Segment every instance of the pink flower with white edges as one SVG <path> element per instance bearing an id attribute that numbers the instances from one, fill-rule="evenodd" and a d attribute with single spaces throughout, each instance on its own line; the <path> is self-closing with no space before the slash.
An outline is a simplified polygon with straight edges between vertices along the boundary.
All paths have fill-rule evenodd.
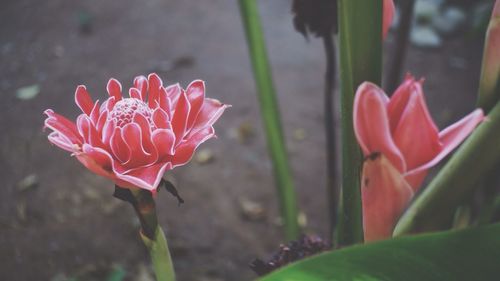
<path id="1" fill-rule="evenodd" d="M 70 152 L 89 170 L 99 175 L 112 179 L 118 186 L 126 188 L 139 188 L 155 191 L 159 184 L 164 173 L 178 166 L 186 164 L 192 157 L 195 150 L 203 142 L 215 136 L 213 125 L 228 106 L 214 99 L 205 98 L 205 82 L 196 79 L 184 90 L 177 84 L 164 87 L 159 76 L 153 73 L 146 77 L 142 76 L 136 77 L 127 97 L 122 96 L 122 86 L 116 79 L 110 79 L 107 85 L 108 98 L 101 104 L 93 101 L 83 85 L 78 86 L 75 93 L 75 102 L 83 113 L 78 116 L 75 123 L 49 109 L 44 112 L 47 116 L 44 126 L 53 130 L 48 137 L 49 141 L 61 148 Z"/>
<path id="2" fill-rule="evenodd" d="M 422 87 L 422 81 L 417 81 L 409 74 L 405 79 L 390 99 L 378 86 L 368 82 L 361 84 L 357 90 L 354 103 L 354 128 L 357 139 L 366 158 L 363 167 L 361 187 L 362 194 L 363 222 L 365 241 L 373 241 L 390 237 L 397 221 L 413 196 L 419 189 L 429 169 L 437 164 L 471 134 L 478 124 L 484 120 L 484 115 L 482 109 L 477 109 L 457 122 L 439 132 L 429 113 L 425 100 Z"/>

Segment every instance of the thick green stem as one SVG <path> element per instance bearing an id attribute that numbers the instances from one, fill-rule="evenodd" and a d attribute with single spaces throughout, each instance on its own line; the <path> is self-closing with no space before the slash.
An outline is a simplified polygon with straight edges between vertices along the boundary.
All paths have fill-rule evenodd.
<path id="1" fill-rule="evenodd" d="M 147 248 L 151 257 L 157 281 L 175 281 L 175 273 L 172 262 L 166 239 L 162 229 L 158 224 L 154 199 L 150 191 L 140 189 L 131 190 L 133 197 L 132 204 L 141 224 L 141 229 L 140 233 L 143 242 Z"/>
<path id="2" fill-rule="evenodd" d="M 146 236 L 141 233 L 141 237 L 144 243 L 148 249 L 153 265 L 157 281 L 175 281 L 175 274 L 166 238 L 161 227 L 158 226 L 156 229 L 155 240 L 151 240 Z"/>
<path id="3" fill-rule="evenodd" d="M 354 134 L 353 123 L 353 102 L 356 89 L 363 81 L 370 81 L 380 85 L 382 56 L 382 0 L 338 0 L 338 7 L 340 61 L 341 95 L 342 167 L 342 183 L 341 210 L 339 216 L 339 222 L 336 235 L 337 245 L 343 246 L 363 241 L 362 219 L 360 185 L 360 173 L 362 162 L 362 155 Z"/>
<path id="4" fill-rule="evenodd" d="M 479 187 L 478 183 L 500 162 L 500 150 L 498 146 L 498 141 L 500 138 L 500 103 L 497 103 L 490 113 L 487 118 L 464 143 L 421 194 L 416 199 L 400 219 L 394 231 L 394 235 L 397 236 L 405 234 L 439 229 L 443 225 L 451 220 L 453 213 L 460 204 L 470 196 Z"/>
<path id="5" fill-rule="evenodd" d="M 288 161 L 286 148 L 281 125 L 278 105 L 265 46 L 264 38 L 260 22 L 257 6 L 255 0 L 239 0 L 241 15 L 246 34 L 249 51 L 254 73 L 264 126 L 266 133 L 268 148 L 272 161 L 277 185 L 281 208 L 281 212 L 285 223 L 285 235 L 287 240 L 293 240 L 298 238 L 299 230 L 297 219 L 297 209 L 296 196 L 291 172 Z"/>

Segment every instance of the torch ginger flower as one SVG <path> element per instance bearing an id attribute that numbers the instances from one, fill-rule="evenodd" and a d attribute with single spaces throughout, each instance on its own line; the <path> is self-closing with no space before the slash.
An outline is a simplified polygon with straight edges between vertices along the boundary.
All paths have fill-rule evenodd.
<path id="1" fill-rule="evenodd" d="M 357 91 L 354 103 L 354 127 L 356 136 L 366 159 L 364 163 L 361 182 L 363 215 L 363 224 L 365 241 L 372 241 L 390 237 L 397 220 L 421 185 L 429 169 L 440 161 L 464 140 L 484 118 L 483 110 L 477 109 L 456 123 L 439 132 L 428 111 L 422 89 L 422 81 L 417 81 L 408 75 L 402 85 L 397 89 L 392 97 L 388 98 L 382 89 L 371 83 L 367 82 L 360 85 Z"/>
<path id="2" fill-rule="evenodd" d="M 205 98 L 205 83 L 200 80 L 193 81 L 184 91 L 178 84 L 164 87 L 160 78 L 155 74 L 151 74 L 147 77 L 141 76 L 135 78 L 133 87 L 129 89 L 129 97 L 122 97 L 122 85 L 116 79 L 110 79 L 107 85 L 108 99 L 101 104 L 92 100 L 84 86 L 78 86 L 75 93 L 75 102 L 83 113 L 79 115 L 75 123 L 49 109 L 45 111 L 46 116 L 45 125 L 53 131 L 48 137 L 49 141 L 61 148 L 70 152 L 86 167 L 92 172 L 111 179 L 119 186 L 125 188 L 138 188 L 155 191 L 159 184 L 164 172 L 185 164 L 190 160 L 196 148 L 205 141 L 215 136 L 213 125 L 228 106 L 213 99 Z"/>

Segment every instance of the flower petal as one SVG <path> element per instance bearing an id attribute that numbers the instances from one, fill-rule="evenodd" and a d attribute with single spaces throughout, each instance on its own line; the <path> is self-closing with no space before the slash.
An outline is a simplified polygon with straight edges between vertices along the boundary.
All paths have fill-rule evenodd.
<path id="1" fill-rule="evenodd" d="M 72 142 L 72 143 L 81 145 L 83 141 L 82 137 L 79 133 L 77 129 L 75 124 L 63 116 L 56 113 L 52 109 L 48 109 L 43 113 L 48 116 L 45 121 L 45 127 L 49 128 L 55 132 L 56 132 Z"/>
<path id="2" fill-rule="evenodd" d="M 149 91 L 148 100 L 148 104 L 150 108 L 154 108 L 156 107 L 156 103 L 160 94 L 160 89 L 162 86 L 162 81 L 160 77 L 155 73 L 151 73 L 148 77 Z"/>
<path id="3" fill-rule="evenodd" d="M 117 159 L 121 162 L 119 163 L 124 163 L 128 161 L 130 158 L 130 153 L 131 155 L 130 149 L 126 143 L 125 142 L 122 136 L 122 129 L 119 127 L 115 127 L 113 133 L 110 138 L 110 147 L 112 152 L 116 159 Z"/>
<path id="4" fill-rule="evenodd" d="M 166 129 L 158 129 L 153 132 L 152 137 L 153 144 L 154 144 L 158 152 L 159 156 L 159 161 L 160 161 L 164 160 L 167 155 L 174 155 L 175 150 L 174 149 L 175 141 L 175 137 L 174 133 L 170 130 Z"/>
<path id="5" fill-rule="evenodd" d="M 156 108 L 153 113 L 152 119 L 153 119 L 154 124 L 157 128 L 164 129 L 171 129 L 171 125 L 169 121 L 169 117 L 165 111 L 161 108 Z"/>
<path id="6" fill-rule="evenodd" d="M 184 91 L 182 91 L 181 95 L 177 103 L 173 118 L 171 122 L 172 124 L 172 128 L 176 138 L 176 144 L 178 144 L 183 138 L 186 132 L 187 123 L 187 119 L 189 115 L 190 109 L 190 105 L 188 101 L 187 97 Z"/>
<path id="7" fill-rule="evenodd" d="M 190 104 L 190 110 L 187 122 L 187 129 L 191 129 L 204 103 L 205 95 L 205 85 L 204 81 L 200 80 L 196 80 L 192 82 L 187 86 L 186 93 L 188 100 Z"/>
<path id="8" fill-rule="evenodd" d="M 223 104 L 217 100 L 208 98 L 206 98 L 200 111 L 197 117 L 193 127 L 191 130 L 190 134 L 194 134 L 200 130 L 213 125 L 223 113 L 225 109 L 231 107 L 231 105 Z"/>
<path id="9" fill-rule="evenodd" d="M 407 87 L 405 91 L 397 91 L 389 104 L 389 108 L 393 105 L 399 105 L 396 107 L 400 108 L 402 104 L 401 100 L 407 101 L 400 116 L 391 116 L 392 112 L 399 112 L 399 110 L 389 111 L 390 120 L 399 119 L 396 127 L 393 132 L 394 141 L 404 156 L 408 172 L 433 159 L 441 150 L 437 128 L 432 119 L 428 111 L 420 82 L 415 82 Z"/>
<path id="10" fill-rule="evenodd" d="M 197 147 L 202 143 L 211 138 L 215 136 L 213 127 L 208 127 L 198 132 L 188 139 L 182 143 L 177 147 L 176 146 L 175 154 L 172 160 L 173 168 L 182 165 L 186 164 L 192 157 Z"/>
<path id="11" fill-rule="evenodd" d="M 84 113 L 88 115 L 90 115 L 91 111 L 94 106 L 94 102 L 93 102 L 84 85 L 79 85 L 76 90 L 75 93 L 75 102 L 82 111 Z"/>
<path id="12" fill-rule="evenodd" d="M 180 87 L 179 83 L 176 83 L 165 88 L 168 96 L 171 102 L 171 104 L 175 109 L 175 107 L 182 92 L 182 88 Z"/>
<path id="13" fill-rule="evenodd" d="M 123 181 L 128 182 L 134 186 L 137 187 L 149 190 L 156 190 L 160 182 L 165 171 L 171 169 L 171 163 L 159 163 L 147 167 L 143 167 L 129 171 L 124 174 L 116 174 L 117 178 Z"/>
<path id="14" fill-rule="evenodd" d="M 439 133 L 439 137 L 442 148 L 440 152 L 436 155 L 429 161 L 420 166 L 415 169 L 411 170 L 407 173 L 407 176 L 411 176 L 420 172 L 428 169 L 435 165 L 450 153 L 454 149 L 466 138 L 471 134 L 478 124 L 485 120 L 484 114 L 481 109 L 477 109 L 457 122 L 451 125 Z"/>
<path id="15" fill-rule="evenodd" d="M 386 108 L 388 102 L 388 98 L 380 88 L 372 83 L 368 82 L 364 82 L 357 90 L 354 103 L 353 116 L 355 134 L 365 156 L 368 156 L 377 152 L 384 154 L 400 172 L 404 172 L 406 168 L 405 160 L 392 138 L 390 131 L 388 115 Z"/>
<path id="16" fill-rule="evenodd" d="M 144 149 L 143 143 L 143 139 L 142 130 L 140 126 L 135 123 L 130 123 L 123 126 L 122 131 L 122 137 L 125 142 L 130 150 L 130 155 L 128 160 L 123 164 L 128 168 L 136 168 L 140 166 L 148 164 L 150 154 Z"/>
<path id="17" fill-rule="evenodd" d="M 364 162 L 362 176 L 362 187 L 361 189 L 362 195 L 363 224 L 365 241 L 367 242 L 379 240 L 391 237 L 393 229 L 398 219 L 408 204 L 413 195 L 413 191 L 402 175 L 391 163 L 384 155 L 379 154 L 369 158 Z"/>
<path id="18" fill-rule="evenodd" d="M 148 88 L 148 81 L 146 77 L 141 75 L 134 78 L 134 84 L 133 82 L 134 88 L 135 88 L 139 90 L 140 94 L 140 98 L 143 102 L 145 99 L 147 94 Z"/>
<path id="19" fill-rule="evenodd" d="M 92 146 L 88 144 L 84 144 L 82 148 L 82 153 L 76 154 L 77 159 L 87 168 L 91 171 L 99 175 L 113 179 L 114 178 L 113 171 L 113 160 L 110 154 L 104 150 L 96 147 L 92 147 Z"/>
<path id="20" fill-rule="evenodd" d="M 113 78 L 111 78 L 108 82 L 107 87 L 107 91 L 110 96 L 114 97 L 115 101 L 118 101 L 122 99 L 122 87 L 119 81 Z"/>

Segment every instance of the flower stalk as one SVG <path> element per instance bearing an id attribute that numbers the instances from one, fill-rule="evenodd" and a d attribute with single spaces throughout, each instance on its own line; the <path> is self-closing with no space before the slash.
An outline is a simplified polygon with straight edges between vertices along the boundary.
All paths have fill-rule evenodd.
<path id="1" fill-rule="evenodd" d="M 175 281 L 175 273 L 166 238 L 162 229 L 158 224 L 156 212 L 155 202 L 151 192 L 140 189 L 131 190 L 133 198 L 131 204 L 132 204 L 141 224 L 141 229 L 140 233 L 142 241 L 148 250 L 152 261 L 157 281 Z"/>
<path id="2" fill-rule="evenodd" d="M 369 0 L 338 0 L 340 63 L 341 109 L 342 155 L 342 177 L 341 208 L 336 235 L 336 246 L 345 246 L 363 241 L 362 217 L 360 183 L 360 171 L 363 159 L 360 148 L 356 140 L 353 127 L 353 105 L 356 88 L 364 81 L 370 81 L 379 85 L 381 78 L 382 54 L 382 14 L 383 4 L 382 0 L 377 1 Z"/>
<path id="3" fill-rule="evenodd" d="M 261 112 L 267 139 L 268 149 L 272 160 L 281 208 L 281 213 L 284 219 L 285 227 L 285 236 L 287 240 L 294 240 L 298 238 L 299 230 L 297 218 L 297 208 L 296 197 L 292 175 L 289 165 L 285 142 L 281 125 L 279 110 L 266 50 L 262 28 L 260 22 L 257 5 L 255 0 L 240 0 L 239 3 L 241 15 L 245 31 L 256 83 Z"/>

